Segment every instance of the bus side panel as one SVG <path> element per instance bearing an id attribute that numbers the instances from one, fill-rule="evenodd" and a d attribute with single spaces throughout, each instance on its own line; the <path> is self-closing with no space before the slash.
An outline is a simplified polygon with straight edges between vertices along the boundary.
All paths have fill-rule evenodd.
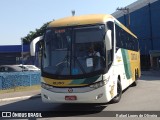
<path id="1" fill-rule="evenodd" d="M 138 66 L 134 67 L 136 66 L 134 65 L 138 65 L 135 60 L 134 61 L 130 59 L 134 59 L 131 56 L 136 54 L 136 55 L 139 53 L 132 51 L 130 51 L 126 49 L 122 49 L 122 48 L 118 50 L 115 56 L 115 68 L 117 75 L 120 75 L 121 80 L 122 90 L 123 90 L 128 87 L 128 86 L 134 82 L 135 78 L 135 68 L 138 68 L 136 67 Z"/>
<path id="2" fill-rule="evenodd" d="M 139 72 L 140 70 L 140 64 L 139 60 L 140 62 L 139 57 L 139 52 L 135 51 L 132 51 L 128 50 L 129 59 L 131 68 L 132 78 L 133 83 L 134 82 L 136 78 L 135 77 L 136 72 L 137 72 L 140 74 Z M 137 70 L 138 70 L 139 71 L 137 71 Z"/>
<path id="3" fill-rule="evenodd" d="M 129 81 L 129 85 L 133 83 L 135 80 L 135 76 L 137 70 L 140 75 L 140 63 L 139 52 L 135 51 L 128 50 L 124 49 L 121 49 L 123 58 L 125 71 L 126 77 Z"/>
<path id="4" fill-rule="evenodd" d="M 125 67 L 124 55 L 122 53 L 121 47 L 120 50 L 119 48 L 115 55 L 114 66 L 114 70 L 116 74 L 116 76 L 115 74 L 117 80 L 119 75 L 120 77 L 121 84 L 122 86 L 122 90 L 124 90 L 129 84 L 129 80 L 128 82 L 126 75 L 125 69 L 124 65 Z"/>

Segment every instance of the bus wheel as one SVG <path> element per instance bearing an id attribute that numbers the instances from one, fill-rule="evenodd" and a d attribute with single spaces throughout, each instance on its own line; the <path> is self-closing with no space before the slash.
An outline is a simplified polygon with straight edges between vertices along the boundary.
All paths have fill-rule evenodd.
<path id="1" fill-rule="evenodd" d="M 137 79 L 138 81 L 139 74 L 138 76 L 138 71 L 139 70 L 135 71 L 135 80 L 132 85 L 133 86 L 137 86 L 138 82 Z"/>
<path id="2" fill-rule="evenodd" d="M 122 94 L 122 88 L 120 80 L 118 80 L 117 83 L 117 96 L 115 96 L 112 100 L 113 103 L 118 103 L 120 101 Z"/>

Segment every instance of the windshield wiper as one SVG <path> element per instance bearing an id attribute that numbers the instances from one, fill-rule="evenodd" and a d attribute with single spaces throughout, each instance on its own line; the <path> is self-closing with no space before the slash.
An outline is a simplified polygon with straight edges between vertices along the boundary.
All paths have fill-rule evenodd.
<path id="1" fill-rule="evenodd" d="M 68 60 L 69 58 L 68 53 L 65 58 L 60 62 L 56 64 L 56 67 L 64 63 L 68 63 L 67 65 L 68 68 L 68 64 L 70 65 L 70 62 Z"/>
<path id="2" fill-rule="evenodd" d="M 56 64 L 56 67 L 58 67 L 56 71 L 56 75 L 57 74 L 61 73 L 65 66 L 62 64 L 67 63 L 67 69 L 69 64 L 70 67 L 70 62 L 68 60 L 69 58 L 68 53 L 63 60 L 61 61 L 63 62 L 58 62 L 60 63 Z"/>
<path id="3" fill-rule="evenodd" d="M 74 57 L 77 62 L 77 63 L 79 66 L 81 70 L 84 74 L 86 73 L 85 70 L 75 55 Z"/>
<path id="4" fill-rule="evenodd" d="M 57 72 L 56 70 L 56 74 L 61 73 L 64 68 L 64 65 L 62 64 L 67 63 L 67 69 L 70 65 L 69 59 L 70 55 L 69 57 L 69 51 L 67 47 L 67 54 L 62 61 L 56 64 L 55 66 L 58 67 Z M 62 67 L 62 65 L 63 65 L 63 66 Z"/>

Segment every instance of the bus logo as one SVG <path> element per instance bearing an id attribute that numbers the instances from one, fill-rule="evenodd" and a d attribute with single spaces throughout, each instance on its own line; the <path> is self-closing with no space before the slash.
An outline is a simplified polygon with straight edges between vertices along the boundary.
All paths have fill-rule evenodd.
<path id="1" fill-rule="evenodd" d="M 69 93 L 72 93 L 73 91 L 72 87 L 71 89 L 70 87 L 68 90 Z"/>

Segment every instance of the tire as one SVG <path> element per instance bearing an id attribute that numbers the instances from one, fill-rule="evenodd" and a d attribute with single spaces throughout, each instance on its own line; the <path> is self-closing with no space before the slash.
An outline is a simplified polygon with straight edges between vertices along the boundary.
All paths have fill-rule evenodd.
<path id="1" fill-rule="evenodd" d="M 135 69 L 135 80 L 132 84 L 132 86 L 137 86 L 138 82 L 137 80 L 138 80 L 139 75 L 138 74 L 138 70 L 136 71 Z"/>
<path id="2" fill-rule="evenodd" d="M 118 103 L 120 101 L 122 94 L 122 88 L 120 80 L 118 80 L 117 83 L 117 94 L 112 100 L 113 103 Z"/>

